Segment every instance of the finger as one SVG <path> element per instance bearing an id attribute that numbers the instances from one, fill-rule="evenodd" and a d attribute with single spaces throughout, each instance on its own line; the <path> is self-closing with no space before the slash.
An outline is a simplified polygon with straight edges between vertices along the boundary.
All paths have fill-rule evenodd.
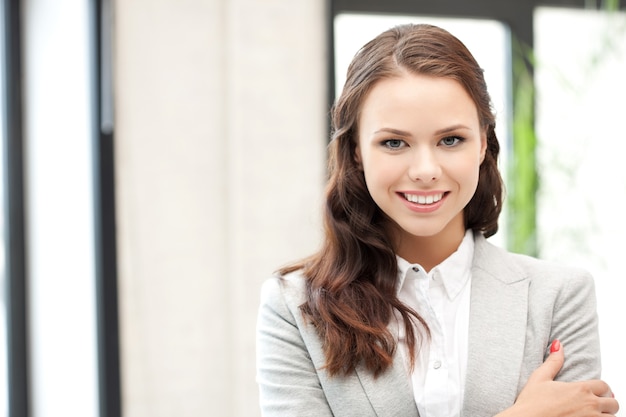
<path id="1" fill-rule="evenodd" d="M 531 375 L 528 382 L 536 382 L 554 380 L 554 379 L 562 367 L 564 362 L 564 356 L 563 349 L 558 340 L 554 340 L 550 348 L 551 353 L 541 366 L 536 369 Z"/>
<path id="2" fill-rule="evenodd" d="M 611 398 L 615 398 L 614 394 L 611 390 L 610 388 L 601 395 L 599 396 L 604 397 Z"/>
<path id="3" fill-rule="evenodd" d="M 605 414 L 614 415 L 619 411 L 619 404 L 617 400 L 613 398 L 600 398 L 599 401 L 600 411 Z"/>
<path id="4" fill-rule="evenodd" d="M 614 398 L 614 395 L 609 385 L 605 381 L 601 380 L 590 380 L 585 382 L 593 394 L 600 397 Z"/>

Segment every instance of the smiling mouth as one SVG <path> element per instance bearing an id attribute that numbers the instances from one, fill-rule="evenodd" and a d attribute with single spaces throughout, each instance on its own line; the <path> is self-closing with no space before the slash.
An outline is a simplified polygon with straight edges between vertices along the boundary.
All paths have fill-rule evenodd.
<path id="1" fill-rule="evenodd" d="M 403 197 L 408 201 L 414 203 L 422 205 L 428 205 L 436 203 L 440 201 L 444 197 L 445 193 L 434 194 L 425 196 L 423 195 L 419 195 L 403 193 Z"/>

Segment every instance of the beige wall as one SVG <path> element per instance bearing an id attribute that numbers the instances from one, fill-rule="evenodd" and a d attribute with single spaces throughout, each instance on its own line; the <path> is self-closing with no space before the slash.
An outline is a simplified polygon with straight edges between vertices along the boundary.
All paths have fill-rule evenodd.
<path id="1" fill-rule="evenodd" d="M 257 390 L 254 378 L 254 330 L 260 283 L 284 262 L 307 254 L 317 246 L 320 233 L 318 214 L 324 178 L 326 127 L 326 53 L 324 0 L 118 0 L 114 2 L 114 67 L 116 111 L 116 161 L 123 416 L 128 417 L 191 416 L 259 416 Z"/>

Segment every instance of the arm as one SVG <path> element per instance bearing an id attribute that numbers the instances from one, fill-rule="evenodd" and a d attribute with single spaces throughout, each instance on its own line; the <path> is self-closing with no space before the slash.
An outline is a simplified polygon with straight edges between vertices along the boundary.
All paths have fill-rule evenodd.
<path id="1" fill-rule="evenodd" d="M 577 417 L 600 416 L 614 416 L 620 408 L 610 388 L 603 380 L 591 380 L 575 382 L 559 382 L 553 380 L 565 362 L 564 349 L 556 340 L 552 345 L 550 355 L 542 365 L 533 373 L 513 406 L 500 413 L 495 417 Z"/>
<path id="2" fill-rule="evenodd" d="M 562 381 L 578 381 L 601 378 L 601 362 L 595 289 L 593 279 L 590 274 L 583 271 L 576 271 L 563 283 L 555 301 L 550 340 L 558 339 L 562 345 L 568 348 L 564 364 L 555 379 Z"/>
<path id="3" fill-rule="evenodd" d="M 277 277 L 266 282 L 263 286 L 257 324 L 257 381 L 259 385 L 261 411 L 264 417 L 314 415 L 321 417 L 333 417 L 325 396 L 315 368 L 301 334 L 294 314 L 301 314 L 296 306 L 291 306 L 297 311 L 292 311 L 287 304 L 281 283 Z"/>
<path id="4" fill-rule="evenodd" d="M 533 372 L 518 397 L 514 405 L 501 413 L 496 417 L 539 416 L 544 417 L 607 416 L 614 415 L 620 407 L 607 383 L 598 379 L 601 373 L 600 364 L 600 353 L 594 284 L 592 278 L 588 273 L 577 271 L 568 271 L 572 274 L 561 285 L 556 296 L 551 324 L 551 337 L 555 339 L 542 365 Z"/>

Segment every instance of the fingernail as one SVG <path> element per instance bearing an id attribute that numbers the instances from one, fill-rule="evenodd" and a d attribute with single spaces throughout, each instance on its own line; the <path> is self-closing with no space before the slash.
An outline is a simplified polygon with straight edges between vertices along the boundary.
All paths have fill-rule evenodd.
<path id="1" fill-rule="evenodd" d="M 611 392 L 611 397 L 614 398 L 615 398 L 615 396 L 613 392 Z"/>
<path id="2" fill-rule="evenodd" d="M 552 342 L 550 349 L 550 353 L 558 352 L 560 350 L 561 346 L 560 341 L 556 339 Z"/>

